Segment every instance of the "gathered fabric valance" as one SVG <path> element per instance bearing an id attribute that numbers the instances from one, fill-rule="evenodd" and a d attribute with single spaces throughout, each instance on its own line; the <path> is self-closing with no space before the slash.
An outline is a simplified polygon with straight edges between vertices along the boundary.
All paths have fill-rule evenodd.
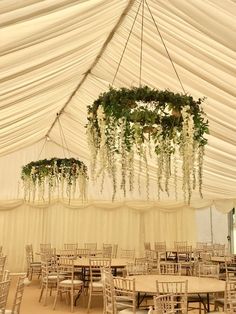
<path id="1" fill-rule="evenodd" d="M 148 211 L 156 208 L 157 209 L 167 212 L 172 212 L 181 209 L 185 208 L 194 209 L 200 209 L 209 207 L 213 206 L 219 211 L 223 213 L 227 213 L 235 207 L 236 203 L 236 199 L 220 200 L 212 200 L 192 201 L 189 206 L 182 202 L 166 201 L 161 202 L 149 201 L 121 201 L 111 202 L 110 200 L 104 201 L 96 200 L 87 202 L 83 202 L 80 200 L 72 199 L 69 204 L 67 200 L 62 200 L 54 199 L 49 202 L 30 202 L 24 203 L 24 199 L 17 199 L 13 200 L 0 200 L 0 211 L 8 210 L 12 210 L 19 207 L 23 205 L 36 208 L 48 208 L 58 203 L 62 205 L 67 208 L 82 210 L 91 207 L 107 210 L 115 210 L 126 207 L 127 208 L 142 212 Z"/>

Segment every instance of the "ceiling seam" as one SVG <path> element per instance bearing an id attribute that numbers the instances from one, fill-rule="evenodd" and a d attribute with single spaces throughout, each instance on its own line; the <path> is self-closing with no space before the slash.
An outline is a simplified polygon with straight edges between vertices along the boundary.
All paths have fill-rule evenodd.
<path id="1" fill-rule="evenodd" d="M 109 34 L 98 54 L 94 61 L 90 67 L 85 73 L 84 77 L 82 79 L 76 87 L 66 102 L 58 113 L 55 119 L 51 125 L 45 136 L 45 137 L 49 136 L 50 133 L 58 120 L 58 119 L 78 91 L 85 81 L 90 73 L 91 73 L 94 67 L 95 67 L 105 51 L 108 45 L 112 39 L 115 33 L 120 26 L 127 14 L 129 12 L 133 5 L 136 0 L 129 0 L 128 4 L 127 5 L 123 11 L 118 21 Z"/>

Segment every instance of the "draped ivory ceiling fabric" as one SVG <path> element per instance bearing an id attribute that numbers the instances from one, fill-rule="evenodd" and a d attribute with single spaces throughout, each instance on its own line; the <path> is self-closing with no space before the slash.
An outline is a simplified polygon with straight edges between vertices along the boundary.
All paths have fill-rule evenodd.
<path id="1" fill-rule="evenodd" d="M 55 156 L 45 153 L 49 146 L 57 146 L 62 150 L 62 138 L 58 121 L 58 113 L 66 142 L 71 154 L 85 162 L 89 166 L 89 154 L 86 136 L 87 108 L 98 96 L 101 92 L 107 91 L 114 78 L 126 43 L 127 47 L 113 86 L 119 88 L 139 85 L 141 19 L 140 12 L 127 44 L 128 38 L 140 1 L 130 0 L 48 0 L 44 1 L 30 0 L 1 0 L 0 5 L 0 61 L 1 65 L 0 80 L 0 153 L 1 185 L 12 189 L 11 193 L 4 188 L 0 191 L 1 209 L 17 206 L 21 206 L 22 195 L 19 191 L 20 169 L 22 165 L 33 160 Z M 197 208 L 213 205 L 226 213 L 235 205 L 236 195 L 236 112 L 235 108 L 236 40 L 236 1 L 230 0 L 147 0 L 155 20 L 186 92 L 196 98 L 207 97 L 203 105 L 209 121 L 210 131 L 205 157 L 203 177 L 203 200 L 200 199 L 198 193 L 194 194 L 191 206 Z M 159 89 L 169 89 L 175 92 L 183 92 L 148 10 L 145 7 L 144 22 L 142 70 L 142 84 Z M 108 201 L 111 197 L 109 179 L 102 195 L 98 185 L 89 184 L 88 201 L 92 202 L 96 200 Z M 155 160 L 150 165 L 151 181 L 150 202 L 157 202 L 155 188 Z M 170 203 L 155 205 L 161 208 L 176 207 L 175 197 L 164 197 L 161 201 Z M 140 196 L 139 193 L 127 196 L 127 202 L 146 201 L 145 193 Z M 182 202 L 180 190 L 178 202 Z M 181 176 L 178 180 L 181 190 Z M 122 201 L 121 193 L 117 201 Z M 47 135 L 50 140 L 46 142 Z"/>

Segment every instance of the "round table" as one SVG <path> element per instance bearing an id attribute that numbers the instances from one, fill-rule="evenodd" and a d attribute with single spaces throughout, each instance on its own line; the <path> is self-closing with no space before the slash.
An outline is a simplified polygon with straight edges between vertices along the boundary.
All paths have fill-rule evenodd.
<path id="1" fill-rule="evenodd" d="M 157 290 L 156 289 L 156 281 L 172 282 L 183 281 L 188 281 L 188 294 L 199 294 L 208 293 L 223 292 L 225 289 L 225 281 L 220 280 L 213 278 L 202 277 L 186 276 L 164 275 L 136 275 L 129 278 L 135 278 L 135 286 L 136 292 L 149 293 L 155 294 Z"/>
<path id="2" fill-rule="evenodd" d="M 127 259 L 117 258 L 112 258 L 111 261 L 111 268 L 113 269 L 113 273 L 116 277 L 117 273 L 117 269 L 121 269 L 125 268 L 128 262 L 130 262 L 131 261 Z M 81 257 L 83 258 L 79 258 L 74 261 L 74 265 L 75 267 L 79 267 L 83 269 L 84 270 L 83 273 L 85 272 L 85 269 L 87 269 L 90 267 L 89 258 L 85 258 Z"/>
<path id="3" fill-rule="evenodd" d="M 165 275 L 136 275 L 138 276 L 127 277 L 130 278 L 135 278 L 135 289 L 138 294 L 138 301 L 140 293 L 152 294 L 155 295 L 157 291 L 156 285 L 156 281 L 165 282 L 169 282 L 188 281 L 188 289 L 187 294 L 197 294 L 200 298 L 200 294 L 206 294 L 207 298 L 207 311 L 209 312 L 210 308 L 209 301 L 209 293 L 225 292 L 225 281 L 219 280 L 214 278 L 202 277 L 187 276 Z"/>

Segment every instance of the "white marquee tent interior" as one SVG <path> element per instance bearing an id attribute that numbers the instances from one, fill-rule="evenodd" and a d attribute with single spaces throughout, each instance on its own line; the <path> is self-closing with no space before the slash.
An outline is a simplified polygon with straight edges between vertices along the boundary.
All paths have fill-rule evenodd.
<path id="1" fill-rule="evenodd" d="M 104 190 L 100 192 L 100 181 L 94 182 L 89 181 L 87 201 L 82 203 L 79 197 L 70 201 L 57 198 L 50 203 L 24 202 L 21 178 L 21 167 L 31 161 L 55 157 L 65 157 L 65 152 L 81 160 L 90 168 L 90 156 L 86 138 L 87 108 L 102 92 L 107 91 L 113 80 L 125 46 L 128 43 L 113 86 L 119 88 L 139 85 L 141 12 L 139 13 L 131 35 L 127 41 L 140 0 L 21 0 L 1 0 L 0 5 L 0 58 L 1 62 L 0 85 L 0 228 L 0 243 L 7 255 L 10 270 L 19 271 L 25 268 L 25 244 L 32 243 L 36 251 L 40 243 L 51 242 L 54 247 L 62 247 L 63 243 L 76 242 L 118 243 L 119 247 L 142 250 L 144 241 L 165 241 L 171 246 L 174 240 L 186 240 L 193 244 L 197 241 L 211 241 L 227 244 L 228 227 L 227 214 L 236 204 L 236 115 L 235 104 L 236 44 L 235 40 L 236 28 L 236 1 L 229 0 L 146 0 L 148 4 L 186 92 L 195 98 L 206 97 L 203 107 L 209 121 L 210 132 L 204 160 L 203 179 L 203 199 L 194 194 L 190 205 L 184 204 L 181 197 L 176 201 L 173 195 L 157 200 L 155 189 L 155 177 L 151 175 L 151 188 L 149 201 L 144 193 L 136 191 L 125 198 L 119 192 L 115 202 L 111 202 L 111 182 L 106 178 Z M 143 42 L 142 84 L 162 90 L 168 89 L 174 92 L 183 92 L 153 21 L 145 6 Z M 67 147 L 63 147 L 58 118 L 59 116 Z M 150 167 L 150 173 L 155 173 L 155 162 Z"/>

